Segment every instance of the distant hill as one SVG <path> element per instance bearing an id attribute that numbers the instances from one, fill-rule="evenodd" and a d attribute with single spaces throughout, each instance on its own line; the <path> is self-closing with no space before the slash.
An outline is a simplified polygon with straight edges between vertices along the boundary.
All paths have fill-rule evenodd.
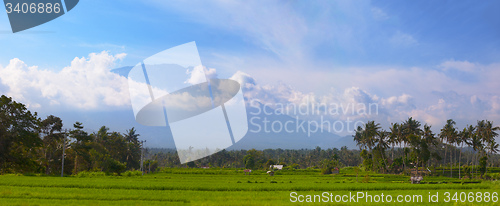
<path id="1" fill-rule="evenodd" d="M 286 115 L 279 115 L 275 114 L 267 115 L 262 112 L 257 112 L 264 110 L 264 105 L 258 104 L 259 108 L 253 107 L 247 105 L 247 113 L 249 130 L 245 136 L 238 142 L 229 148 L 228 150 L 234 149 L 238 150 L 243 149 L 275 149 L 279 148 L 284 149 L 312 149 L 318 146 L 322 148 L 340 148 L 347 145 L 350 149 L 357 148 L 355 144 L 352 140 L 352 136 L 340 137 L 338 135 L 324 131 L 312 132 L 308 136 L 307 127 L 307 122 L 303 123 L 303 120 L 298 120 L 294 117 Z M 127 118 L 117 118 L 121 121 L 127 120 L 127 125 L 133 124 L 140 134 L 148 141 L 146 146 L 150 145 L 154 147 L 169 148 L 176 148 L 168 127 L 148 127 L 139 125 L 134 120 L 132 123 L 133 117 L 129 113 Z M 294 132 L 288 132 L 283 129 L 279 132 L 264 132 L 264 119 L 269 121 L 268 126 L 277 121 L 284 125 L 286 122 L 293 121 L 293 127 L 290 123 L 290 128 Z M 122 76 L 128 76 L 128 72 L 132 69 L 132 66 L 115 69 L 111 71 Z M 305 125 L 305 131 L 301 129 L 297 129 L 297 123 Z M 311 131 L 318 129 L 311 125 Z M 266 108 L 267 111 L 274 111 L 270 108 Z M 261 129 L 259 133 L 255 131 L 259 131 L 259 126 Z M 258 113 L 257 115 L 251 115 Z M 115 123 L 117 123 L 115 118 Z"/>
<path id="2" fill-rule="evenodd" d="M 321 132 L 318 128 L 318 132 L 312 132 L 308 136 L 307 127 L 307 122 L 304 123 L 305 127 L 305 131 L 301 129 L 296 129 L 298 123 L 299 125 L 304 121 L 299 119 L 297 124 L 297 118 L 286 115 L 278 115 L 274 114 L 268 115 L 262 113 L 255 115 L 251 115 L 258 113 L 258 109 L 254 107 L 247 107 L 247 111 L 249 126 L 249 131 L 240 141 L 228 149 L 275 149 L 279 148 L 284 149 L 312 149 L 318 146 L 322 148 L 339 148 L 345 145 L 338 145 L 341 144 L 348 143 L 347 139 L 341 142 L 337 142 L 342 139 L 337 134 L 330 133 L 326 130 Z M 279 122 L 284 125 L 287 121 L 291 121 L 289 130 L 294 132 L 288 132 L 283 129 L 277 133 L 272 131 L 269 127 L 273 122 Z M 270 132 L 264 132 L 264 118 L 268 121 L 267 125 Z M 311 127 L 311 132 L 317 129 L 313 124 Z M 264 109 L 264 105 L 260 104 L 260 110 Z M 265 108 L 269 111 L 271 108 Z M 260 125 L 260 132 L 255 132 L 259 130 Z"/>

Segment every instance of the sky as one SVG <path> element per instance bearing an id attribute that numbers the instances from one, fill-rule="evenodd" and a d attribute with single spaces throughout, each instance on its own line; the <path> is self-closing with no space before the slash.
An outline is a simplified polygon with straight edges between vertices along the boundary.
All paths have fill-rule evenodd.
<path id="1" fill-rule="evenodd" d="M 127 0 L 113 1 L 84 0 L 80 2 L 73 10 L 54 20 L 34 28 L 13 34 L 6 13 L 0 14 L 0 93 L 10 96 L 23 103 L 43 117 L 52 114 L 61 117 L 69 127 L 74 121 L 82 121 L 91 132 L 104 125 L 121 132 L 134 126 L 147 133 L 150 128 L 140 126 L 134 120 L 126 78 L 113 73 L 112 69 L 135 65 L 153 54 L 195 40 L 203 65 L 220 78 L 231 78 L 240 82 L 245 90 L 245 98 L 272 104 L 294 104 L 331 103 L 347 105 L 377 103 L 380 110 L 375 114 L 344 114 L 327 117 L 332 119 L 375 120 L 387 129 L 391 122 L 401 122 L 410 117 L 433 126 L 434 131 L 438 132 L 448 118 L 456 119 L 458 129 L 484 118 L 500 124 L 500 18 L 498 1 L 306 1 L 171 1 L 153 0 L 135 1 Z M 319 119 L 319 115 L 308 115 L 303 119 Z"/>

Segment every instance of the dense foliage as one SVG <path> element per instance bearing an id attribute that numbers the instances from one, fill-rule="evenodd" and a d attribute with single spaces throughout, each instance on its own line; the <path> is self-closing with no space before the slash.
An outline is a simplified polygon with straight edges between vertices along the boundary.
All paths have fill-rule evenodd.
<path id="1" fill-rule="evenodd" d="M 366 123 L 364 127 L 358 127 L 354 139 L 362 150 L 361 155 L 363 159 L 363 167 L 369 170 L 383 172 L 391 172 L 396 173 L 402 171 L 406 173 L 408 167 L 413 168 L 422 168 L 433 166 L 450 167 L 450 176 L 453 176 L 453 167 L 458 167 L 458 178 L 462 177 L 462 167 L 468 167 L 473 166 L 474 173 L 470 172 L 466 174 L 469 176 L 479 171 L 481 178 L 486 172 L 486 167 L 500 164 L 496 154 L 499 150 L 499 144 L 494 140 L 498 135 L 499 127 L 494 127 L 492 122 L 487 120 L 482 120 L 478 121 L 476 126 L 468 126 L 462 130 L 458 130 L 455 126 L 455 121 L 449 119 L 438 135 L 433 133 L 430 126 L 426 124 L 422 128 L 420 122 L 410 117 L 406 122 L 391 124 L 390 133 L 380 128 L 380 124 L 370 121 Z M 403 153 L 399 155 L 394 156 L 394 148 L 397 144 L 402 149 Z M 469 146 L 468 155 L 463 155 L 464 152 L 463 145 Z M 391 153 L 386 151 L 391 147 Z"/>
<path id="2" fill-rule="evenodd" d="M 112 173 L 120 173 L 126 170 L 139 169 L 140 165 L 140 154 L 141 146 L 134 128 L 128 130 L 126 134 L 121 134 L 117 132 L 110 132 L 108 128 L 104 126 L 100 128 L 98 132 L 89 134 L 83 130 L 82 123 L 76 122 L 71 130 L 63 129 L 63 123 L 60 118 L 51 115 L 42 120 L 35 113 L 31 113 L 24 105 L 2 95 L 0 101 L 0 173 L 33 173 L 60 174 L 62 167 L 63 153 L 64 151 L 64 174 L 73 174 L 82 171 L 100 171 Z"/>

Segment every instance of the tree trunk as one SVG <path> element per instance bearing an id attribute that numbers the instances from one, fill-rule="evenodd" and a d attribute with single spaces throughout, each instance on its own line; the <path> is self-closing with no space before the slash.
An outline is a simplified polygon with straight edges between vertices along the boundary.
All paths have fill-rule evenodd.
<path id="1" fill-rule="evenodd" d="M 452 179 L 452 172 L 453 168 L 452 170 L 453 161 L 453 157 L 452 159 L 453 155 L 453 148 L 451 148 L 450 155 L 450 176 Z"/>
<path id="2" fill-rule="evenodd" d="M 76 153 L 75 158 L 75 163 L 74 170 L 74 174 L 77 174 L 78 173 L 77 169 L 78 163 L 78 156 Z"/>
<path id="3" fill-rule="evenodd" d="M 387 163 L 385 158 L 383 157 L 385 156 L 382 152 L 382 150 L 380 150 L 381 156 L 383 160 L 384 164 L 384 168 L 383 166 L 384 172 L 383 171 L 384 175 L 387 170 Z"/>
<path id="4" fill-rule="evenodd" d="M 462 153 L 463 143 L 462 141 L 460 150 L 459 163 L 459 179 L 461 179 L 461 159 Z"/>
<path id="5" fill-rule="evenodd" d="M 374 149 L 370 148 L 370 153 L 372 157 L 372 170 L 373 172 L 375 168 L 373 167 L 375 167 L 375 163 L 374 158 L 373 150 Z"/>
<path id="6" fill-rule="evenodd" d="M 443 143 L 444 144 L 445 154 L 443 160 L 443 165 L 442 167 L 443 177 L 445 174 L 444 168 L 446 167 L 446 160 L 447 148 L 445 144 Z"/>

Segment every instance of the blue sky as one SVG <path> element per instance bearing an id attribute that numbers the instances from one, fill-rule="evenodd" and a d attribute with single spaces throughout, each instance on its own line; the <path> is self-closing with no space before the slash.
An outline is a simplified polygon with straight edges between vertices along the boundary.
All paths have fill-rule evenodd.
<path id="1" fill-rule="evenodd" d="M 105 111 L 131 113 L 127 93 L 119 83 L 109 83 L 121 81 L 105 72 L 117 67 L 130 66 L 160 51 L 192 41 L 196 42 L 204 66 L 216 69 L 219 77 L 233 77 L 257 82 L 252 87 L 251 97 L 281 103 L 302 101 L 313 96 L 318 101 L 355 102 L 359 103 L 376 102 L 383 108 L 380 115 L 358 118 L 365 119 L 376 119 L 385 125 L 412 116 L 439 129 L 447 118 L 455 118 L 461 127 L 480 119 L 488 119 L 500 123 L 500 96 L 498 79 L 500 66 L 500 3 L 496 1 L 253 1 L 168 1 L 156 0 L 134 1 L 127 0 L 113 1 L 84 0 L 80 2 L 73 10 L 57 19 L 26 31 L 11 34 L 7 13 L 0 14 L 0 93 L 12 96 L 42 114 L 54 114 L 73 120 L 84 117 L 90 126 L 106 124 L 110 120 L 96 114 L 93 120 L 89 114 L 99 113 L 106 117 Z M 85 79 L 53 83 L 65 77 L 65 68 L 71 73 L 96 78 L 100 81 Z M 65 87 L 91 93 L 80 99 L 64 90 L 53 92 L 55 87 Z M 115 123 L 116 130 L 127 128 L 133 121 Z M 104 91 L 96 95 L 89 91 Z"/>

